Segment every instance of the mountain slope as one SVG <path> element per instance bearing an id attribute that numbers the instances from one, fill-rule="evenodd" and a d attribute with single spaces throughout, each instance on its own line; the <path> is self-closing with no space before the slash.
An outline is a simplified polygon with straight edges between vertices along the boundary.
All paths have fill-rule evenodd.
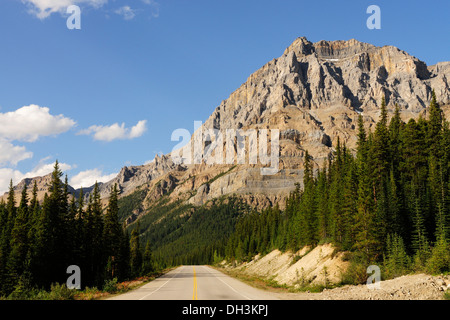
<path id="1" fill-rule="evenodd" d="M 242 85 L 217 107 L 201 127 L 203 132 L 209 129 L 225 130 L 278 129 L 280 142 L 279 157 L 279 172 L 274 175 L 261 175 L 261 164 L 238 163 L 208 165 L 204 164 L 175 164 L 170 154 L 155 158 L 153 162 L 142 166 L 124 167 L 115 179 L 100 185 L 101 197 L 106 200 L 111 186 L 117 183 L 124 198 L 139 190 L 145 194 L 142 204 L 134 206 L 132 222 L 163 196 L 168 195 L 169 200 L 198 205 L 223 195 L 238 194 L 251 205 L 263 208 L 279 202 L 283 207 L 283 200 L 302 178 L 303 160 L 306 149 L 313 158 L 315 167 L 321 166 L 331 154 L 338 138 L 350 148 L 354 148 L 356 143 L 357 117 L 360 112 L 369 128 L 378 120 L 381 100 L 384 96 L 391 115 L 396 103 L 400 106 L 402 119 L 406 121 L 426 114 L 433 89 L 444 111 L 448 113 L 450 102 L 450 62 L 442 62 L 432 66 L 393 46 L 378 47 L 352 39 L 347 41 L 321 41 L 313 43 L 302 37 L 295 40 L 284 52 L 282 56 L 269 62 L 250 76 Z M 27 180 L 19 185 L 32 182 Z"/>
<path id="2" fill-rule="evenodd" d="M 302 180 L 302 159 L 306 149 L 314 159 L 316 167 L 321 166 L 330 155 L 338 139 L 352 149 L 356 143 L 356 122 L 359 112 L 363 115 L 366 124 L 369 128 L 378 120 L 381 100 L 385 96 L 389 113 L 392 114 L 396 103 L 400 106 L 402 119 L 406 121 L 426 114 L 433 89 L 444 111 L 449 111 L 450 93 L 448 82 L 450 75 L 450 62 L 444 62 L 429 67 L 422 61 L 392 46 L 378 47 L 355 40 L 310 42 L 305 38 L 298 38 L 284 52 L 282 56 L 269 62 L 250 76 L 244 83 L 216 108 L 202 126 L 203 133 L 209 129 L 225 130 L 230 129 L 280 129 L 280 170 L 278 174 L 262 176 L 259 169 L 262 165 L 242 164 L 217 165 L 195 164 L 178 166 L 178 170 L 166 171 L 156 182 L 149 184 L 149 193 L 147 198 L 150 202 L 169 191 L 172 199 L 181 199 L 192 204 L 199 205 L 222 195 L 237 193 L 253 205 L 264 207 L 280 201 Z M 167 165 L 172 162 L 170 154 L 158 160 Z"/>

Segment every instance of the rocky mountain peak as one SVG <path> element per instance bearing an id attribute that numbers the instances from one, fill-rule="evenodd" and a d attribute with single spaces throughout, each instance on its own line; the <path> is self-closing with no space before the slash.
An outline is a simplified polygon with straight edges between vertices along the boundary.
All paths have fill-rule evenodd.
<path id="1" fill-rule="evenodd" d="M 351 39 L 347 41 L 340 40 L 336 41 L 330 41 L 322 40 L 318 42 L 314 43 L 315 51 L 319 59 L 343 59 L 352 57 L 375 48 L 373 45 L 366 43 L 361 42 L 354 39 Z"/>
<path id="2" fill-rule="evenodd" d="M 281 56 L 270 61 L 249 76 L 247 80 L 217 107 L 203 124 L 204 129 L 234 130 L 263 129 L 278 129 L 280 134 L 279 171 L 276 175 L 262 177 L 257 166 L 248 164 L 230 165 L 182 165 L 174 163 L 170 155 L 157 155 L 153 161 L 144 165 L 124 167 L 116 178 L 100 186 L 101 198 L 107 198 L 111 187 L 117 182 L 122 196 L 128 195 L 139 189 L 148 190 L 146 205 L 150 205 L 160 197 L 169 194 L 171 198 L 184 200 L 194 204 L 201 204 L 210 199 L 227 194 L 241 194 L 253 205 L 269 205 L 281 199 L 293 189 L 296 183 L 302 181 L 303 159 L 306 150 L 313 158 L 314 165 L 318 167 L 332 154 L 338 138 L 351 149 L 356 147 L 357 117 L 362 114 L 368 130 L 379 118 L 381 98 L 385 98 L 389 115 L 393 113 L 395 105 L 399 105 L 402 119 L 406 121 L 426 114 L 433 90 L 444 111 L 448 115 L 450 102 L 450 62 L 442 62 L 432 66 L 393 46 L 378 47 L 355 39 L 331 41 L 323 40 L 313 43 L 304 37 L 299 37 L 287 48 Z"/>

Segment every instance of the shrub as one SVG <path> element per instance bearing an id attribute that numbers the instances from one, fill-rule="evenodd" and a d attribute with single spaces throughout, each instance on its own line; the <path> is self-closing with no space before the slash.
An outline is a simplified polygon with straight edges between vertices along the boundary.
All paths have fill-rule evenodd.
<path id="1" fill-rule="evenodd" d="M 301 255 L 297 254 L 295 255 L 294 255 L 290 264 L 291 265 L 292 265 L 299 261 L 302 257 Z"/>
<path id="2" fill-rule="evenodd" d="M 8 299 L 17 300 L 30 300 L 32 299 L 37 295 L 39 291 L 36 289 L 32 287 L 29 276 L 24 275 L 20 277 L 18 282 L 16 286 L 15 285 L 14 290 L 8 297 Z"/>
<path id="3" fill-rule="evenodd" d="M 114 279 L 107 280 L 106 279 L 103 287 L 103 291 L 111 293 L 116 293 L 118 290 L 118 279 L 116 278 L 112 278 Z"/>
<path id="4" fill-rule="evenodd" d="M 436 244 L 431 253 L 431 257 L 429 259 L 426 264 L 426 269 L 428 273 L 436 274 L 450 271 L 450 246 L 445 239 L 440 239 Z"/>
<path id="5" fill-rule="evenodd" d="M 86 287 L 83 291 L 79 293 L 78 298 L 78 299 L 83 300 L 95 300 L 99 295 L 100 297 L 101 293 L 96 287 Z"/>
<path id="6" fill-rule="evenodd" d="M 400 235 L 394 234 L 388 236 L 387 243 L 387 253 L 384 259 L 384 266 L 387 279 L 399 276 L 407 273 L 410 269 L 411 261 L 408 255 L 407 255 L 403 240 Z"/>
<path id="7" fill-rule="evenodd" d="M 446 290 L 444 293 L 444 299 L 446 300 L 450 300 L 450 290 Z"/>
<path id="8" fill-rule="evenodd" d="M 345 285 L 345 284 L 356 285 L 366 283 L 368 277 L 367 270 L 367 260 L 364 255 L 360 253 L 355 252 L 350 254 L 346 257 L 350 263 L 346 271 L 342 275 L 341 283 Z"/>
<path id="9" fill-rule="evenodd" d="M 425 248 L 420 248 L 415 254 L 413 258 L 413 266 L 412 264 L 414 271 L 416 271 L 421 272 L 426 269 L 426 264 L 429 259 L 431 255 L 431 249 L 427 247 L 423 247 Z"/>
<path id="10" fill-rule="evenodd" d="M 47 296 L 49 300 L 74 300 L 75 290 L 68 289 L 66 285 L 64 284 L 61 285 L 57 283 L 55 283 L 51 285 L 51 287 L 50 291 Z M 45 294 L 40 298 L 45 298 Z"/>

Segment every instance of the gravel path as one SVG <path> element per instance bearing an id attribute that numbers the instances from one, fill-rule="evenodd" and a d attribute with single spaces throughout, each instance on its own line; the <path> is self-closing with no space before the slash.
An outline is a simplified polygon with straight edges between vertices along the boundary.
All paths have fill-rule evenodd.
<path id="1" fill-rule="evenodd" d="M 369 289 L 366 285 L 346 286 L 324 291 L 320 293 L 280 293 L 281 299 L 304 300 L 440 300 L 444 298 L 444 291 L 450 290 L 450 275 L 444 276 L 432 276 L 424 274 L 418 274 L 414 275 L 408 275 L 380 282 L 380 289 Z"/>

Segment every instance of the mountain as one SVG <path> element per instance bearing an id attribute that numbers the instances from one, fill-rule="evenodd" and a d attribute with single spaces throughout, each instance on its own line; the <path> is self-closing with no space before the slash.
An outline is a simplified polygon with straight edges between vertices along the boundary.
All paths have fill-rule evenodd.
<path id="1" fill-rule="evenodd" d="M 396 103 L 400 108 L 401 116 L 404 121 L 426 115 L 433 89 L 446 115 L 450 112 L 450 62 L 441 62 L 432 66 L 393 46 L 379 47 L 352 39 L 347 41 L 321 41 L 313 43 L 303 37 L 295 40 L 280 57 L 269 62 L 255 72 L 235 91 L 214 110 L 211 115 L 193 135 L 212 129 L 224 132 L 228 129 L 247 131 L 267 129 L 270 133 L 279 130 L 279 169 L 276 174 L 262 175 L 261 168 L 266 166 L 260 163 L 252 164 L 247 156 L 245 163 L 211 164 L 197 164 L 175 163 L 173 153 L 155 157 L 153 162 L 140 166 L 123 167 L 116 178 L 100 185 L 101 197 L 106 200 L 111 187 L 117 182 L 123 199 L 139 193 L 139 200 L 134 201 L 131 222 L 151 207 L 165 195 L 169 202 L 179 201 L 193 205 L 201 205 L 212 199 L 227 195 L 236 194 L 252 206 L 262 208 L 278 203 L 283 207 L 283 200 L 302 180 L 304 155 L 307 150 L 314 161 L 314 167 L 320 167 L 331 156 L 338 140 L 351 149 L 356 147 L 357 117 L 361 113 L 369 130 L 379 118 L 381 99 L 385 98 L 389 114 L 393 113 Z M 44 193 L 47 177 L 38 178 L 39 189 Z M 25 179 L 15 188 L 20 191 L 23 184 L 30 184 L 33 179 Z M 208 142 L 202 141 L 202 147 L 209 146 Z M 267 141 L 275 142 L 272 137 Z M 225 143 L 220 148 L 226 149 Z"/>
<path id="2" fill-rule="evenodd" d="M 306 149 L 313 158 L 317 168 L 331 155 L 338 138 L 350 148 L 356 148 L 356 117 L 361 113 L 369 130 L 378 120 L 381 100 L 385 97 L 389 113 L 393 113 L 396 103 L 400 106 L 403 121 L 425 115 L 434 89 L 443 110 L 448 111 L 450 102 L 450 91 L 448 81 L 450 77 L 450 62 L 442 62 L 430 67 L 424 62 L 392 46 L 378 47 L 352 39 L 347 41 L 320 41 L 313 44 L 305 38 L 297 38 L 284 52 L 282 56 L 269 62 L 250 76 L 242 85 L 217 107 L 201 127 L 203 131 L 214 128 L 218 130 L 235 129 L 249 130 L 254 129 L 280 129 L 279 174 L 261 176 L 260 165 L 245 164 L 213 165 L 200 164 L 182 165 L 174 168 L 171 154 L 155 159 L 155 166 L 161 168 L 160 175 L 156 180 L 139 178 L 148 167 L 133 167 L 137 174 L 126 178 L 123 170 L 115 180 L 127 179 L 134 180 L 133 184 L 145 183 L 148 189 L 147 199 L 149 203 L 170 192 L 171 199 L 180 199 L 198 206 L 208 200 L 228 194 L 238 194 L 250 204 L 262 207 L 271 205 L 283 199 L 302 179 L 303 157 Z M 129 184 L 122 187 L 125 192 L 130 193 Z M 166 171 L 163 167 L 174 169 Z"/>

